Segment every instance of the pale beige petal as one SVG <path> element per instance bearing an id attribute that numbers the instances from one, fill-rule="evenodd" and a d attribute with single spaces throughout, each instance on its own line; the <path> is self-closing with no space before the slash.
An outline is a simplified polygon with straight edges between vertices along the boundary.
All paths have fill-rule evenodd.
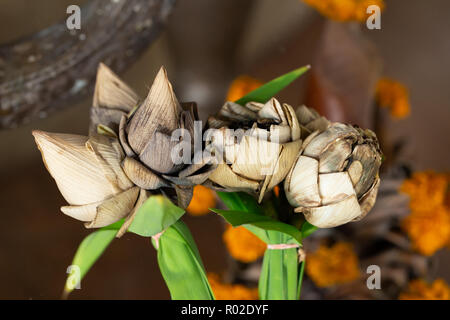
<path id="1" fill-rule="evenodd" d="M 259 182 L 255 181 L 242 177 L 233 172 L 228 165 L 221 163 L 223 164 L 218 164 L 217 168 L 215 169 L 209 177 L 209 180 L 225 188 L 235 191 L 256 191 L 259 187 Z"/>
<path id="2" fill-rule="evenodd" d="M 77 206 L 65 206 L 61 207 L 61 211 L 65 214 L 73 218 L 84 222 L 88 222 L 92 221 L 95 217 L 97 213 L 97 207 L 104 201 L 101 201 L 90 204 Z"/>
<path id="3" fill-rule="evenodd" d="M 301 209 L 307 221 L 313 225 L 322 228 L 329 228 L 336 227 L 349 222 L 353 220 L 361 215 L 361 210 L 355 195 L 353 195 L 335 203 L 325 206 L 306 208 Z"/>
<path id="4" fill-rule="evenodd" d="M 119 238 L 124 234 L 125 234 L 132 223 L 133 222 L 137 212 L 142 205 L 148 198 L 150 196 L 150 192 L 147 191 L 143 189 L 140 189 L 139 195 L 135 205 L 132 210 L 130 214 L 128 215 L 123 224 L 116 235 L 117 238 Z"/>
<path id="5" fill-rule="evenodd" d="M 260 192 L 258 201 L 261 202 L 266 192 L 271 190 L 283 180 L 287 175 L 289 171 L 292 167 L 301 147 L 302 141 L 297 139 L 296 141 L 284 144 L 282 147 L 281 152 L 278 158 L 277 162 L 271 175 L 267 175 L 265 178 Z"/>
<path id="6" fill-rule="evenodd" d="M 239 145 L 239 150 L 235 161 L 232 165 L 232 170 L 243 177 L 253 180 L 263 180 L 267 174 L 271 174 L 274 170 L 275 165 L 280 153 L 281 148 L 281 144 L 275 143 L 249 136 L 244 136 Z"/>
<path id="7" fill-rule="evenodd" d="M 126 157 L 122 163 L 122 167 L 125 173 L 134 184 L 144 189 L 149 190 L 154 190 L 163 187 L 170 186 L 167 182 L 149 169 L 145 167 L 142 163 L 130 157 Z"/>
<path id="8" fill-rule="evenodd" d="M 285 189 L 287 198 L 290 204 L 295 207 L 311 207 L 320 205 L 321 201 L 318 184 L 318 161 L 312 158 L 300 156 L 296 162 L 292 170 L 289 174 L 289 179 L 285 179 Z"/>
<path id="9" fill-rule="evenodd" d="M 108 180 L 114 185 L 117 185 L 118 191 L 122 191 L 128 189 L 133 186 L 133 184 L 124 172 L 121 166 L 121 163 L 124 158 L 124 154 L 119 142 L 116 138 L 112 138 L 97 134 L 90 136 L 86 144 L 87 148 L 91 149 L 95 153 L 103 171 Z"/>
<path id="10" fill-rule="evenodd" d="M 121 110 L 127 113 L 138 103 L 139 99 L 138 95 L 134 91 L 103 63 L 100 63 L 98 68 L 94 96 L 93 107 L 96 108 L 98 107 Z"/>
<path id="11" fill-rule="evenodd" d="M 105 200 L 97 206 L 97 213 L 95 217 L 92 221 L 85 224 L 85 228 L 98 228 L 106 226 L 111 224 L 127 216 L 132 210 L 135 205 L 139 192 L 139 187 L 133 187 L 129 189 L 110 198 Z"/>
<path id="12" fill-rule="evenodd" d="M 349 176 L 346 172 L 340 172 L 334 173 L 319 174 L 319 190 L 322 200 L 322 205 L 327 205 L 341 200 L 355 194 L 354 189 Z"/>
<path id="13" fill-rule="evenodd" d="M 36 142 L 42 154 L 43 159 L 47 169 L 55 180 L 61 193 L 69 204 L 74 205 L 82 205 L 101 201 L 110 197 L 118 191 L 116 187 L 110 183 L 97 160 L 96 154 L 87 149 L 85 145 L 89 137 L 76 135 L 49 133 L 41 131 L 33 131 Z"/>
<path id="14" fill-rule="evenodd" d="M 291 105 L 285 104 L 283 104 L 283 107 L 285 114 L 287 118 L 288 125 L 290 126 L 291 130 L 291 141 L 294 141 L 300 139 L 301 133 L 300 125 L 295 112 Z"/>
<path id="15" fill-rule="evenodd" d="M 291 138 L 291 127 L 286 125 L 271 125 L 270 128 L 270 137 L 268 141 L 279 143 L 284 143 L 292 141 Z M 261 129 L 260 129 L 266 132 L 268 131 Z"/>
<path id="16" fill-rule="evenodd" d="M 289 125 L 288 124 L 288 122 L 283 110 L 283 109 L 280 103 L 277 99 L 273 98 L 271 98 L 268 102 L 264 104 L 263 108 L 258 112 L 258 118 L 261 119 L 271 119 L 275 121 L 279 124 Z"/>

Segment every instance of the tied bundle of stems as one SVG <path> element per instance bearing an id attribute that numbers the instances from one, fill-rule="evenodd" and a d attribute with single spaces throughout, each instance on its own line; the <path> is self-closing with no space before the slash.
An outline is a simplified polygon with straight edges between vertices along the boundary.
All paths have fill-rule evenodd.
<path id="1" fill-rule="evenodd" d="M 215 138 L 203 144 L 201 153 L 211 155 L 189 164 L 173 162 L 173 152 L 181 154 L 171 136 L 177 129 L 195 136 L 195 121 L 198 117 L 195 103 L 179 103 L 163 68 L 158 73 L 147 97 L 141 101 L 137 94 L 104 65 L 100 65 L 97 77 L 89 137 L 33 131 L 46 166 L 69 205 L 61 208 L 64 214 L 85 222 L 86 228 L 99 228 L 82 241 L 72 262 L 80 271 L 69 275 L 64 291 L 65 297 L 75 288 L 115 237 L 120 237 L 127 232 L 150 238 L 157 253 L 159 268 L 173 299 L 214 299 L 198 249 L 188 227 L 180 220 L 192 197 L 193 186 L 201 184 L 215 189 L 229 210 L 211 209 L 233 226 L 243 226 L 267 244 L 259 282 L 259 299 L 299 299 L 305 263 L 301 241 L 319 227 L 333 227 L 363 218 L 374 204 L 379 184 L 378 172 L 381 162 L 381 154 L 375 134 L 369 130 L 329 121 L 305 106 L 294 109 L 272 97 L 308 70 L 309 66 L 296 69 L 261 86 L 235 102 L 227 102 L 216 115 L 210 117 L 206 128 L 215 130 Z M 182 158 L 190 160 L 198 156 L 183 135 Z M 244 129 L 247 133 L 238 138 L 229 134 L 229 129 Z M 278 196 L 273 193 L 274 187 L 280 188 Z M 223 155 L 222 162 L 217 161 L 217 154 Z M 263 161 L 253 160 L 262 155 Z"/>

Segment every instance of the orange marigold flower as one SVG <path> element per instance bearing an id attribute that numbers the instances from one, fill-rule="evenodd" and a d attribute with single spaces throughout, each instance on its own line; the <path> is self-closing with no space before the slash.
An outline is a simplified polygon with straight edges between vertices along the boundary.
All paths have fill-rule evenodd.
<path id="1" fill-rule="evenodd" d="M 382 78 L 377 82 L 376 93 L 376 99 L 378 103 L 381 107 L 385 107 L 389 109 L 392 117 L 397 119 L 401 119 L 407 117 L 410 113 L 410 109 L 409 96 L 407 88 L 402 84 L 398 82 L 388 78 Z"/>
<path id="2" fill-rule="evenodd" d="M 225 284 L 220 281 L 220 277 L 216 274 L 212 273 L 208 273 L 207 277 L 210 284 L 216 300 L 258 300 L 258 288 L 248 288 L 242 285 L 238 284 Z"/>
<path id="3" fill-rule="evenodd" d="M 317 251 L 311 254 L 307 255 L 306 262 L 306 273 L 318 287 L 326 287 L 334 285 L 347 283 L 355 280 L 360 277 L 359 263 L 358 258 L 354 251 L 353 246 L 349 243 L 343 242 L 339 242 L 330 247 L 323 245 L 321 245 Z"/>
<path id="4" fill-rule="evenodd" d="M 235 101 L 241 98 L 250 92 L 260 87 L 263 83 L 256 79 L 246 75 L 241 75 L 234 80 L 231 84 L 228 91 L 226 99 L 228 101 Z"/>
<path id="5" fill-rule="evenodd" d="M 447 174 L 437 173 L 430 171 L 425 171 L 421 172 L 415 172 L 410 179 L 405 180 L 399 190 L 410 196 L 410 205 L 411 210 L 430 210 L 445 204 L 448 193 L 449 180 Z"/>
<path id="6" fill-rule="evenodd" d="M 231 225 L 228 225 L 223 235 L 223 239 L 228 250 L 231 256 L 235 259 L 245 263 L 249 263 L 254 261 L 263 256 L 267 246 L 266 243 L 259 239 L 259 238 L 242 226 L 233 228 Z"/>
<path id="7" fill-rule="evenodd" d="M 446 246 L 450 241 L 450 208 L 447 203 L 448 195 L 449 175 L 430 171 L 414 173 L 411 178 L 404 181 L 400 190 L 410 196 L 410 201 L 409 206 L 412 212 L 402 222 L 401 226 L 408 235 L 412 242 L 413 248 L 422 254 L 429 256 L 433 254 L 438 250 Z"/>
<path id="8" fill-rule="evenodd" d="M 194 188 L 192 200 L 186 210 L 190 214 L 194 216 L 198 216 L 207 214 L 209 212 L 209 208 L 215 207 L 216 202 L 216 198 L 214 193 L 211 189 L 197 184 Z"/>
<path id="9" fill-rule="evenodd" d="M 444 247 L 449 243 L 450 235 L 450 213 L 448 208 L 444 206 L 440 206 L 429 210 L 424 211 L 422 210 L 412 211 L 410 215 L 403 220 L 401 225 L 403 229 L 408 235 L 412 242 L 413 248 L 422 254 L 429 256 L 434 254 L 438 250 Z"/>
<path id="10" fill-rule="evenodd" d="M 319 13 L 328 18 L 334 20 L 342 22 L 352 21 L 356 21 L 363 22 L 367 19 L 368 15 L 366 12 L 367 8 L 371 5 L 375 5 L 379 6 L 382 11 L 384 8 L 384 0 L 302 0 L 307 4 L 311 6 L 316 9 Z"/>
<path id="11" fill-rule="evenodd" d="M 400 293 L 399 300 L 450 300 L 450 288 L 443 279 L 438 279 L 434 281 L 430 286 L 423 280 L 419 279 L 415 279 L 409 283 L 407 292 Z"/>

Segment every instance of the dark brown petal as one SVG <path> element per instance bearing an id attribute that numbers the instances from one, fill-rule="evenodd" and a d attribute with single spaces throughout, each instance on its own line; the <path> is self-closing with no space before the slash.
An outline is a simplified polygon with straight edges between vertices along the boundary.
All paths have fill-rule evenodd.
<path id="1" fill-rule="evenodd" d="M 141 155 L 143 150 L 148 144 L 149 139 L 158 131 L 168 134 L 179 127 L 180 114 L 182 109 L 173 91 L 172 86 L 168 80 L 166 70 L 161 67 L 144 102 L 140 105 L 131 118 L 127 127 L 128 137 L 128 141 L 133 150 Z"/>
<path id="2" fill-rule="evenodd" d="M 170 136 L 160 132 L 155 132 L 154 134 L 143 149 L 138 158 L 147 166 L 156 172 L 163 174 L 169 174 L 177 171 L 183 167 L 183 164 L 175 164 L 172 159 L 172 150 L 176 145 L 180 143 L 179 141 L 172 141 Z"/>

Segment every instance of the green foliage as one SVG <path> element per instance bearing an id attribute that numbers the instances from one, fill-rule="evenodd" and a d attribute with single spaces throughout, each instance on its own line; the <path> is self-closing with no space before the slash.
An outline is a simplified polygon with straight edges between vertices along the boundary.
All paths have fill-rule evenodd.
<path id="1" fill-rule="evenodd" d="M 128 230 L 128 231 L 144 237 L 149 237 L 157 234 L 169 227 L 179 219 L 183 215 L 185 211 L 175 205 L 167 198 L 161 195 L 155 195 L 148 198 L 138 210 L 134 219 Z"/>
<path id="2" fill-rule="evenodd" d="M 78 276 L 79 278 L 68 276 L 64 290 L 66 295 L 70 293 L 75 288 L 76 282 L 74 284 L 73 280 L 75 280 L 81 281 L 93 265 L 99 258 L 115 237 L 123 222 L 122 220 L 109 226 L 105 227 L 93 232 L 84 239 L 79 246 L 72 261 L 72 265 L 78 267 L 80 272 Z"/>
<path id="3" fill-rule="evenodd" d="M 158 262 L 161 273 L 169 289 L 172 299 L 177 300 L 213 300 L 214 296 L 207 279 L 206 273 L 197 248 L 188 227 L 181 221 L 178 221 L 166 230 L 157 241 L 153 238 L 153 243 L 158 252 Z"/>
<path id="4" fill-rule="evenodd" d="M 239 104 L 244 105 L 248 102 L 253 101 L 264 103 L 266 102 L 306 72 L 310 69 L 309 65 L 302 67 L 294 70 L 281 76 L 266 83 L 260 87 L 252 91 L 235 102 Z"/>

